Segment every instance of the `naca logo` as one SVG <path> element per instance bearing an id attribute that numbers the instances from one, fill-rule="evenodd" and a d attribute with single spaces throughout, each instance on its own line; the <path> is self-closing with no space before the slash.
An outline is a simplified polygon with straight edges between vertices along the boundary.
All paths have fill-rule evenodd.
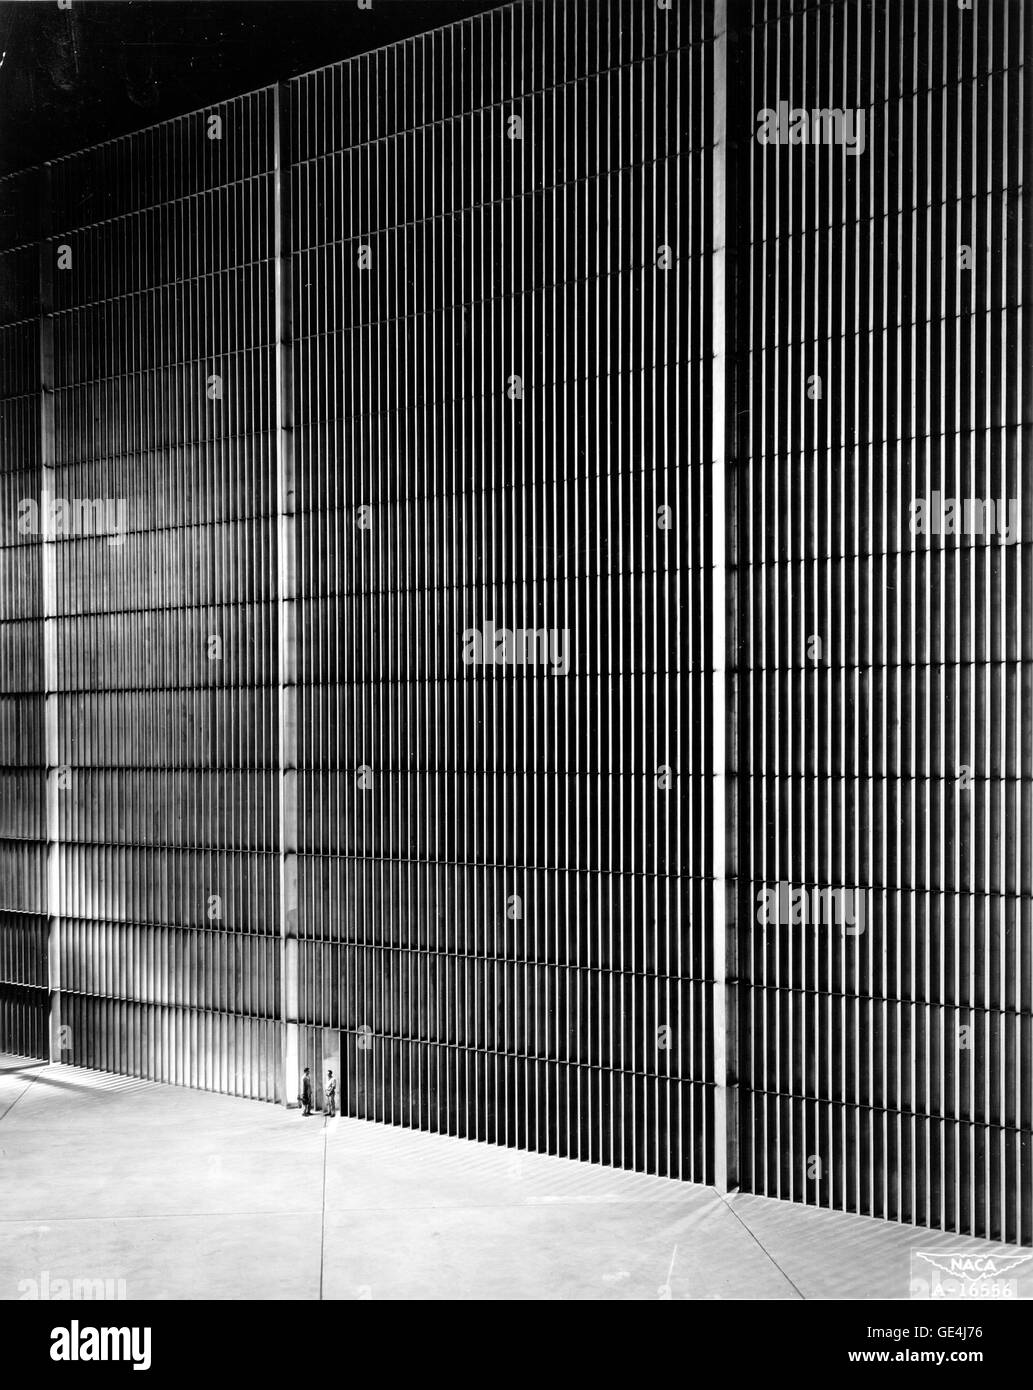
<path id="1" fill-rule="evenodd" d="M 912 1299 L 984 1300 L 1033 1298 L 1033 1270 L 1030 1266 L 1033 1253 L 989 1252 L 937 1252 L 913 1251 L 911 1262 L 911 1284 L 910 1295 Z"/>

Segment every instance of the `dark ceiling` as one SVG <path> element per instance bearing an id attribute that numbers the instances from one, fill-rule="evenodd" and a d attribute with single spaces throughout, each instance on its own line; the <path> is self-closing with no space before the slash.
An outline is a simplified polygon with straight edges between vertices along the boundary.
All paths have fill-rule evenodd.
<path id="1" fill-rule="evenodd" d="M 357 0 L 72 0 L 66 9 L 53 0 L 1 0 L 0 19 L 0 173 L 22 168 L 162 120 L 498 6 L 504 0 L 372 0 L 370 9 L 360 9 Z"/>

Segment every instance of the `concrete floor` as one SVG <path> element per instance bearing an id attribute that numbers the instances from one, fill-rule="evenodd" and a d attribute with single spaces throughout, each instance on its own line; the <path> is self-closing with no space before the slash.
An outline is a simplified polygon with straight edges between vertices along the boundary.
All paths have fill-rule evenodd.
<path id="1" fill-rule="evenodd" d="M 746 1196 L 723 1198 L 711 1189 L 348 1119 L 329 1122 L 267 1105 L 0 1055 L 0 1298 L 28 1297 L 28 1280 L 121 1279 L 128 1299 L 328 1298 L 647 1299 L 900 1299 L 909 1297 L 910 1250 L 990 1249 L 978 1242 Z"/>

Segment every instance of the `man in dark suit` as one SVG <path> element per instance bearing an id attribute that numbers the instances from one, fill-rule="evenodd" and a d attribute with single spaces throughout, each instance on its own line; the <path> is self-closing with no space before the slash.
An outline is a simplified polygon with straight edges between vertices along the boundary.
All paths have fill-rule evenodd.
<path id="1" fill-rule="evenodd" d="M 303 1109 L 303 1113 L 306 1117 L 312 1113 L 312 1086 L 309 1069 L 307 1066 L 304 1070 L 301 1085 L 301 1091 L 299 1097 L 299 1101 Z"/>

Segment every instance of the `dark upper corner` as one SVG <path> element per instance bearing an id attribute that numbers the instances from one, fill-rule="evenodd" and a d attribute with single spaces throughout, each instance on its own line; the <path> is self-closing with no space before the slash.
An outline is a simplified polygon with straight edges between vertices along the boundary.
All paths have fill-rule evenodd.
<path id="1" fill-rule="evenodd" d="M 357 0 L 71 0 L 70 8 L 61 9 L 56 0 L 0 0 L 0 175 L 19 170 L 337 61 L 501 6 L 511 0 L 373 0 L 369 10 L 360 9 Z"/>

